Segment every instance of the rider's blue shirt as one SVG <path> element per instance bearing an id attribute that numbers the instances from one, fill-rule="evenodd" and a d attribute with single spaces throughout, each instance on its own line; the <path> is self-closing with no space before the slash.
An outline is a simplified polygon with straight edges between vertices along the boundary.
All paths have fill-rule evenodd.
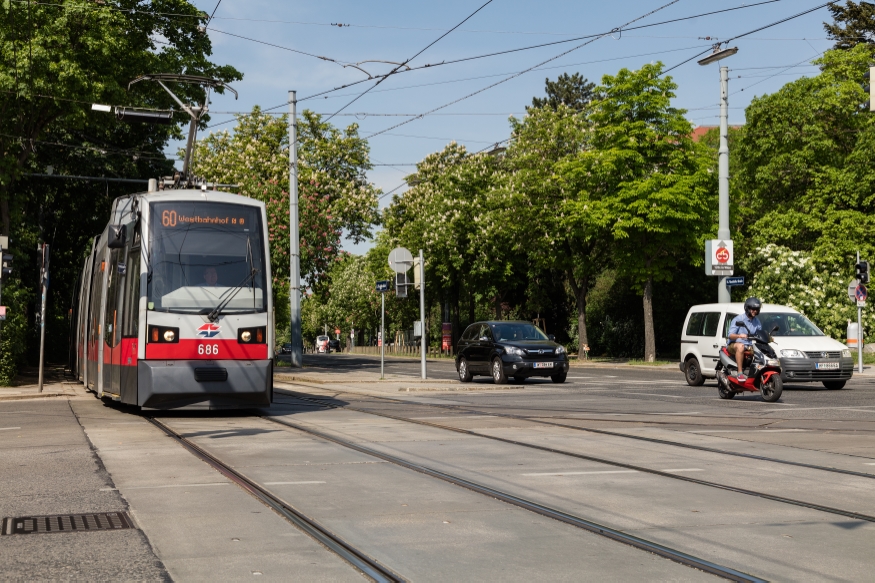
<path id="1" fill-rule="evenodd" d="M 727 337 L 727 344 L 737 342 L 749 347 L 753 343 L 749 338 L 762 329 L 761 323 L 757 317 L 748 318 L 746 314 L 740 314 L 733 319 L 730 325 L 729 334 L 747 334 L 748 338 L 740 338 L 736 340 L 731 340 Z"/>

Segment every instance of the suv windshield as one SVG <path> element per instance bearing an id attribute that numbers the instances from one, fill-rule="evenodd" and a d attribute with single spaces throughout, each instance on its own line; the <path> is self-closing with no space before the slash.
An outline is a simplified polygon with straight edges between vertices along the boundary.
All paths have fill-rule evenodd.
<path id="1" fill-rule="evenodd" d="M 154 204 L 151 208 L 151 235 L 150 270 L 148 290 L 148 306 L 150 310 L 187 313 L 209 313 L 222 303 L 230 299 L 223 309 L 223 313 L 248 313 L 266 311 L 265 261 L 260 208 L 250 206 L 198 201 L 180 201 Z"/>
<path id="2" fill-rule="evenodd" d="M 524 323 L 503 323 L 501 324 L 493 324 L 492 329 L 496 341 L 505 342 L 540 340 L 548 340 L 548 337 L 538 328 L 532 324 Z"/>
<path id="3" fill-rule="evenodd" d="M 790 313 L 764 313 L 759 315 L 763 330 L 775 336 L 824 336 L 824 333 L 818 329 L 815 325 L 804 316 L 800 314 Z M 778 330 L 771 332 L 777 326 Z"/>

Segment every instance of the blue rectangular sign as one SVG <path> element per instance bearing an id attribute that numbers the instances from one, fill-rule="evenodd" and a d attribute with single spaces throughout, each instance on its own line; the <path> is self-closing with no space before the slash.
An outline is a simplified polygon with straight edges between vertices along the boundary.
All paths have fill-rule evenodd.
<path id="1" fill-rule="evenodd" d="M 380 280 L 376 282 L 376 291 L 381 292 L 385 292 L 389 290 L 390 281 L 386 280 Z"/>
<path id="2" fill-rule="evenodd" d="M 745 277 L 728 277 L 725 282 L 727 287 L 744 286 L 745 284 Z"/>

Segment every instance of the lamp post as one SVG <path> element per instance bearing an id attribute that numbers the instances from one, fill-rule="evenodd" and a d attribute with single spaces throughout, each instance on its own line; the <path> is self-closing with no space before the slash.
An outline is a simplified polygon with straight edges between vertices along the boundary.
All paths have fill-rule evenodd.
<path id="1" fill-rule="evenodd" d="M 718 154 L 719 184 L 719 198 L 718 202 L 719 216 L 717 238 L 724 241 L 730 241 L 729 216 L 729 158 L 728 135 L 728 67 L 720 66 L 721 86 L 720 138 Z M 706 58 L 699 60 L 698 64 L 703 66 L 711 64 L 738 53 L 737 47 L 720 50 L 719 44 L 714 46 L 714 52 Z M 718 282 L 718 303 L 731 303 L 730 289 L 726 286 L 726 276 L 720 276 Z"/>

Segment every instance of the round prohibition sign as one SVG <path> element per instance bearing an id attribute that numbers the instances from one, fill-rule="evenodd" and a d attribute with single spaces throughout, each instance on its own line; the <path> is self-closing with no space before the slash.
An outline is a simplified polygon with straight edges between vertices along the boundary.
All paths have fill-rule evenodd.
<path id="1" fill-rule="evenodd" d="M 715 255 L 719 263 L 723 264 L 728 262 L 730 257 L 729 251 L 724 247 L 720 247 L 717 251 Z"/>
<path id="2" fill-rule="evenodd" d="M 855 292 L 855 296 L 858 301 L 866 301 L 868 296 L 868 291 L 865 285 L 860 284 L 856 288 Z"/>

